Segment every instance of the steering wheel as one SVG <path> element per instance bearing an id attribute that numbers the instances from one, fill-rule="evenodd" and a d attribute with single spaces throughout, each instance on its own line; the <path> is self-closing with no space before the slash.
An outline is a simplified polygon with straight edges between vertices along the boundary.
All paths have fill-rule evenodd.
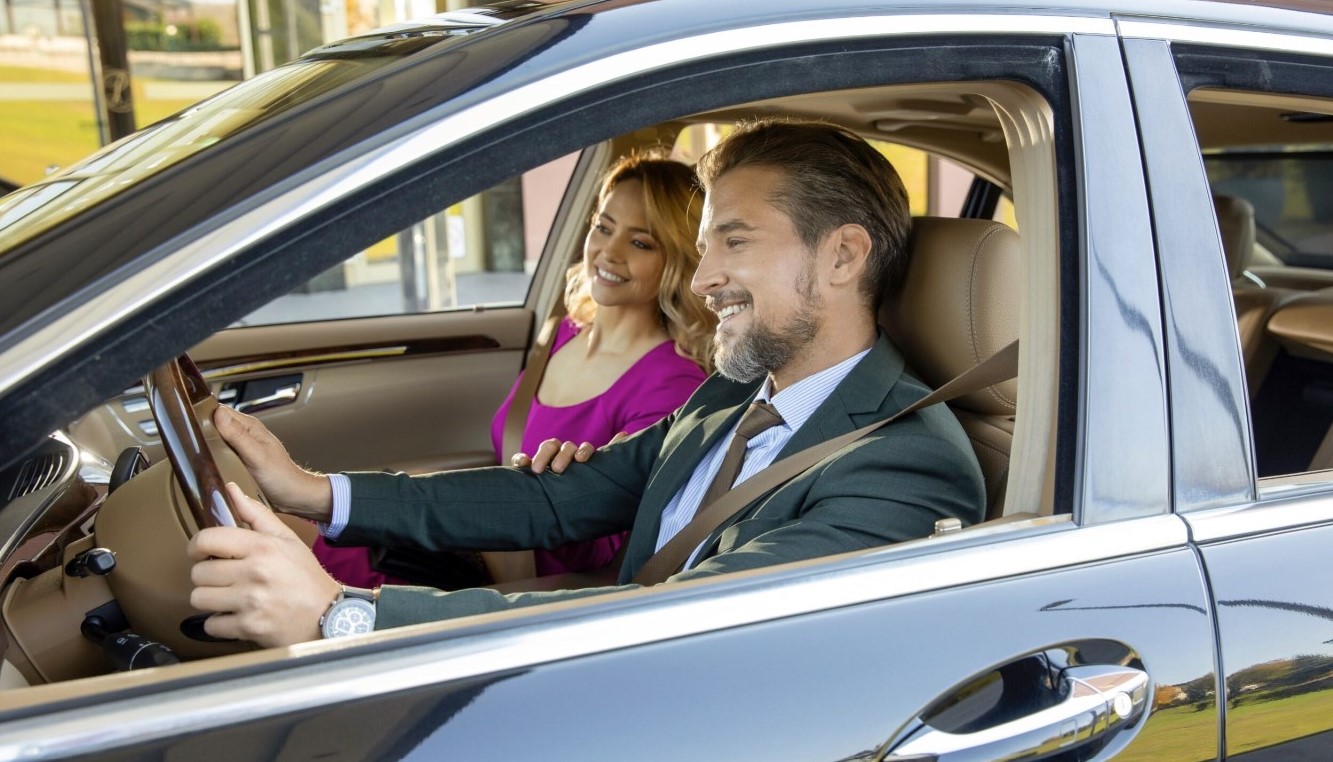
<path id="1" fill-rule="evenodd" d="M 198 368 L 188 355 L 183 354 L 155 370 L 144 380 L 150 409 L 177 482 L 198 528 L 237 525 L 231 499 L 226 490 L 224 480 L 204 435 L 196 407 L 203 407 L 210 416 L 218 404 Z"/>
<path id="2" fill-rule="evenodd" d="M 168 645 L 182 659 L 195 659 L 253 649 L 254 644 L 242 641 L 218 642 L 208 637 L 202 627 L 207 614 L 190 606 L 192 564 L 185 549 L 192 537 L 206 527 L 238 525 L 225 484 L 233 480 L 247 493 L 262 500 L 256 482 L 238 457 L 212 427 L 211 417 L 219 404 L 193 361 L 184 354 L 152 372 L 145 380 L 146 396 L 168 458 L 139 473 L 108 495 L 100 508 L 94 526 L 95 543 L 116 553 L 116 568 L 104 578 L 133 632 Z"/>

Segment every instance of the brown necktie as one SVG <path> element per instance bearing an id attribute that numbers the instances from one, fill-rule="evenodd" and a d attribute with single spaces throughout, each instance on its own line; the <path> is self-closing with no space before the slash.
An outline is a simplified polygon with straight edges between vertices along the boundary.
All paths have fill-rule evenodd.
<path id="1" fill-rule="evenodd" d="M 708 505 L 730 489 L 738 476 L 743 462 L 749 440 L 772 427 L 784 423 L 783 419 L 771 404 L 764 402 L 753 402 L 743 416 L 729 445 L 717 474 L 709 486 L 700 504 L 700 509 Z"/>

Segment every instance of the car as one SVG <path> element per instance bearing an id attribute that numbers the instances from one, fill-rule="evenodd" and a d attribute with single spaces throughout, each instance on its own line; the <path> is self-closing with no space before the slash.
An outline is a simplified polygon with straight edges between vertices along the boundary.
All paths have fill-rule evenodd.
<path id="1" fill-rule="evenodd" d="M 604 0 L 556 4 L 512 2 L 410 22 L 322 47 L 111 145 L 78 164 L 0 198 L 0 531 L 4 668 L 0 675 L 0 758 L 339 759 L 1061 759 L 1324 759 L 1333 747 L 1333 391 L 1333 174 L 1333 18 L 1326 3 L 1106 0 L 1005 2 Z M 624 152 L 662 145 L 689 161 L 741 119 L 807 117 L 841 124 L 875 142 L 915 187 L 912 273 L 883 323 L 922 378 L 935 385 L 1017 339 L 1018 377 L 952 403 L 986 472 L 990 520 L 900 544 L 767 569 L 276 649 L 204 643 L 189 634 L 187 537 L 206 519 L 189 511 L 162 443 L 208 435 L 209 406 L 226 403 L 260 416 L 303 463 L 320 470 L 456 468 L 490 463 L 487 420 L 517 373 L 579 247 L 600 171 Z M 233 455 L 216 452 L 226 478 L 247 478 Z M 196 469 L 178 445 L 174 471 Z"/>

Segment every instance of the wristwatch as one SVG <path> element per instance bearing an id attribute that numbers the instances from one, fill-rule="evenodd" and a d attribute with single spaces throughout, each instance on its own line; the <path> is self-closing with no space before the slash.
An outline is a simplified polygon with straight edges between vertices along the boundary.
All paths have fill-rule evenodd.
<path id="1" fill-rule="evenodd" d="M 331 603 L 319 622 L 322 637 L 328 639 L 368 633 L 373 631 L 376 617 L 376 605 L 379 589 L 374 590 L 351 587 L 343 585 L 340 593 Z"/>

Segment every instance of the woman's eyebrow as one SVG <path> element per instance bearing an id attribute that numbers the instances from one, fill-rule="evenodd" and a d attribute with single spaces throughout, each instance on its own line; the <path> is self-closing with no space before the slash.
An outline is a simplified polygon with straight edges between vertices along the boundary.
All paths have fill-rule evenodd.
<path id="1" fill-rule="evenodd" d="M 626 229 L 631 232 L 640 233 L 651 236 L 652 234 L 651 230 L 639 227 L 627 226 Z M 613 224 L 619 224 L 615 218 L 606 212 L 599 212 L 597 217 L 604 218 Z"/>

